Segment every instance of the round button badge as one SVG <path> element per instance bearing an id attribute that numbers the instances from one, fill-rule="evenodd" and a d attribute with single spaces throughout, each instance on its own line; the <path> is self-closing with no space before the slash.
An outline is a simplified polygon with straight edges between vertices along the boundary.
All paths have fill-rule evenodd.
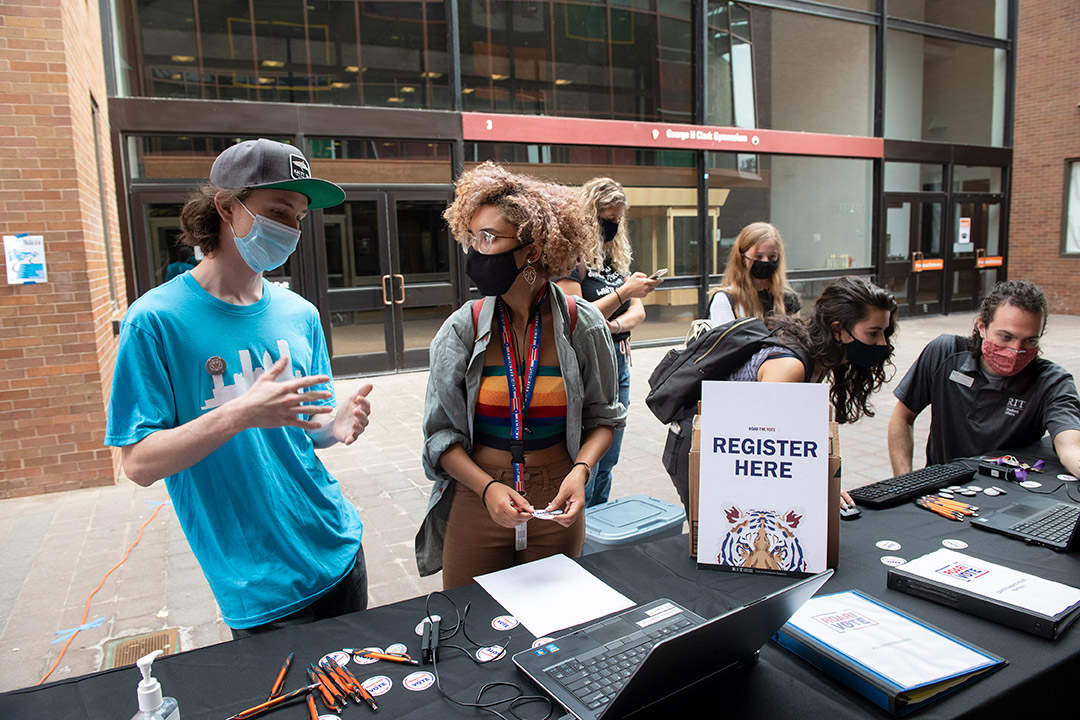
<path id="1" fill-rule="evenodd" d="M 334 661 L 337 665 L 345 667 L 348 664 L 350 657 L 348 653 L 341 651 L 337 651 L 326 654 L 319 662 Z"/>
<path id="2" fill-rule="evenodd" d="M 417 624 L 415 628 L 415 634 L 422 637 L 423 631 L 424 620 L 423 620 Z M 442 620 L 440 616 L 436 614 L 429 615 L 425 620 L 429 619 L 433 622 Z"/>
<path id="3" fill-rule="evenodd" d="M 223 375 L 226 369 L 226 364 L 224 359 L 219 356 L 212 356 L 206 361 L 205 366 L 208 373 L 215 376 Z"/>
<path id="4" fill-rule="evenodd" d="M 496 630 L 508 631 L 518 626 L 519 622 L 516 618 L 510 615 L 502 615 L 494 618 L 491 623 L 492 628 Z"/>
<path id="5" fill-rule="evenodd" d="M 942 545 L 947 548 L 957 550 L 964 549 L 968 547 L 968 543 L 961 540 L 955 539 L 942 539 Z"/>
<path id="6" fill-rule="evenodd" d="M 881 563 L 891 566 L 899 566 L 904 564 L 907 562 L 905 559 L 895 556 L 884 556 L 880 558 Z"/>
<path id="7" fill-rule="evenodd" d="M 386 676 L 380 675 L 371 677 L 361 683 L 366 690 L 373 696 L 379 696 L 388 692 L 392 687 L 392 680 Z"/>
<path id="8" fill-rule="evenodd" d="M 407 654 L 407 648 L 406 644 L 402 643 L 395 643 L 388 646 L 385 651 L 388 654 L 396 654 L 400 655 Z"/>
<path id="9" fill-rule="evenodd" d="M 490 646 L 479 648 L 475 653 L 477 660 L 481 662 L 489 662 L 501 658 L 505 653 L 505 648 L 499 645 Z"/>
<path id="10" fill-rule="evenodd" d="M 435 677 L 432 673 L 425 671 L 419 671 L 411 673 L 402 680 L 403 686 L 410 691 L 419 692 L 427 689 L 434 685 L 435 681 Z"/>
<path id="11" fill-rule="evenodd" d="M 901 549 L 901 544 L 898 542 L 890 540 L 881 540 L 876 543 L 876 546 L 881 549 L 889 551 L 895 551 Z"/>

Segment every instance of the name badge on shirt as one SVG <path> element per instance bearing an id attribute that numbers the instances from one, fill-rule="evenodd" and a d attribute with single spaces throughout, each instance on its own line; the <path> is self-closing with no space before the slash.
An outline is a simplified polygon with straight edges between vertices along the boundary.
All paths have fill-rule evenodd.
<path id="1" fill-rule="evenodd" d="M 975 379 L 957 370 L 951 372 L 949 379 L 952 381 L 967 387 L 971 387 Z"/>

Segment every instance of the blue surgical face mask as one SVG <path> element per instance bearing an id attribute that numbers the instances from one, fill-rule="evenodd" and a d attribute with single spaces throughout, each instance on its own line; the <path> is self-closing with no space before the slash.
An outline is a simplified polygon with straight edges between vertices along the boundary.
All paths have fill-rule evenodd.
<path id="1" fill-rule="evenodd" d="M 236 246 L 241 256 L 251 269 L 258 273 L 267 272 L 283 265 L 296 248 L 301 234 L 299 229 L 293 228 L 264 216 L 253 214 L 239 199 L 237 202 L 255 219 L 247 236 L 239 237 L 233 232 Z"/>

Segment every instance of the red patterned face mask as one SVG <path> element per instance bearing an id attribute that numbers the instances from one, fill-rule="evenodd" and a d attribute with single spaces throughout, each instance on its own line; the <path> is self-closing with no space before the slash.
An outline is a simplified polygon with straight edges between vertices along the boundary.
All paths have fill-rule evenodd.
<path id="1" fill-rule="evenodd" d="M 999 345 L 984 337 L 982 344 L 982 356 L 990 370 L 997 375 L 1009 377 L 1016 375 L 1022 371 L 1037 355 L 1037 349 L 1022 350 L 1018 351 Z"/>

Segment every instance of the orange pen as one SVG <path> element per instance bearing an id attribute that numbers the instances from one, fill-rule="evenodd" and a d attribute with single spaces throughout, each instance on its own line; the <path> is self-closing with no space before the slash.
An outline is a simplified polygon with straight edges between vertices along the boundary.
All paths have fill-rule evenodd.
<path id="1" fill-rule="evenodd" d="M 271 700 L 278 696 L 281 692 L 286 674 L 289 668 L 294 655 L 291 651 L 286 658 L 277 676 L 268 699 Z"/>

